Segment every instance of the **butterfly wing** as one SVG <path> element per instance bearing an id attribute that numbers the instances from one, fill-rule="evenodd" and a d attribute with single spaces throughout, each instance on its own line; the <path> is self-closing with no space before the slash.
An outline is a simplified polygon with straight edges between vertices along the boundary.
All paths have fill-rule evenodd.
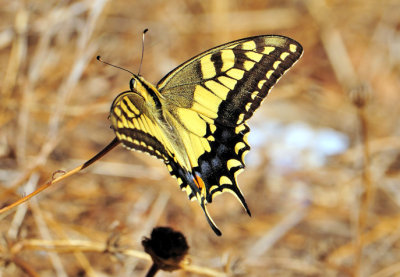
<path id="1" fill-rule="evenodd" d="M 171 175 L 175 177 L 182 190 L 186 191 L 190 200 L 198 199 L 201 206 L 211 227 L 217 235 L 222 235 L 211 218 L 206 208 L 204 198 L 200 197 L 202 190 L 205 186 L 201 184 L 201 179 L 196 179 L 187 165 L 184 152 L 185 147 L 180 142 L 184 141 L 177 137 L 175 132 L 170 129 L 173 118 L 165 118 L 162 110 L 152 108 L 138 92 L 134 91 L 126 91 L 117 96 L 112 105 L 110 113 L 110 118 L 112 125 L 117 137 L 125 147 L 131 150 L 138 150 L 154 156 L 164 161 Z M 182 132 L 183 137 L 186 132 Z"/>
<path id="2" fill-rule="evenodd" d="M 167 143 L 163 143 L 166 139 L 158 125 L 154 122 L 154 117 L 146 107 L 146 102 L 140 95 L 131 91 L 126 91 L 117 96 L 113 102 L 110 113 L 110 118 L 114 132 L 123 145 L 129 149 L 145 152 L 165 161 L 170 159 L 171 152 L 173 151 Z"/>
<path id="3" fill-rule="evenodd" d="M 246 211 L 250 212 L 237 184 L 237 174 L 244 169 L 244 157 L 250 148 L 247 141 L 247 135 L 250 129 L 245 123 L 259 106 L 270 90 L 279 79 L 300 57 L 302 53 L 302 48 L 300 44 L 290 38 L 279 36 L 259 36 L 234 41 L 214 48 L 204 52 L 182 64 L 168 74 L 158 83 L 157 88 L 165 100 L 164 108 L 170 112 L 175 119 L 187 153 L 193 162 L 192 172 L 194 176 L 204 187 L 199 195 L 195 195 L 201 203 L 210 203 L 216 194 L 226 191 L 231 192 L 239 199 Z M 190 185 L 183 183 L 181 187 Z"/>
<path id="4" fill-rule="evenodd" d="M 246 211 L 251 214 L 237 184 L 237 175 L 244 167 L 244 157 L 250 148 L 246 138 L 249 131 L 246 121 L 258 107 L 269 91 L 286 70 L 298 60 L 302 52 L 302 47 L 295 41 L 285 37 L 275 36 L 260 36 L 238 40 L 222 45 L 204 52 L 184 63 L 165 76 L 158 84 L 156 88 L 139 76 L 134 76 L 138 88 L 120 94 L 113 102 L 110 115 L 112 126 L 118 138 L 125 147 L 145 152 L 163 160 L 171 174 L 176 177 L 182 190 L 186 191 L 191 200 L 197 199 L 203 210 L 210 225 L 217 235 L 221 234 L 206 210 L 206 204 L 212 202 L 214 196 L 225 191 L 231 192 L 239 199 Z"/>

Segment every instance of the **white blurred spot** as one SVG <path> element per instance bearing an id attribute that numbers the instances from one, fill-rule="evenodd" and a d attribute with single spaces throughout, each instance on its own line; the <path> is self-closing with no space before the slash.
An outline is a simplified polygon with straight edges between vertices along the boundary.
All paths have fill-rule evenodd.
<path id="1" fill-rule="evenodd" d="M 297 122 L 286 125 L 276 121 L 269 121 L 260 126 L 252 126 L 249 138 L 249 142 L 252 149 L 246 158 L 246 164 L 257 166 L 261 161 L 263 156 L 267 157 L 271 165 L 282 170 L 287 171 L 305 168 L 321 167 L 326 163 L 326 159 L 330 156 L 344 152 L 349 147 L 349 141 L 346 135 L 333 129 L 327 128 L 321 128 L 317 129 L 303 122 Z"/>

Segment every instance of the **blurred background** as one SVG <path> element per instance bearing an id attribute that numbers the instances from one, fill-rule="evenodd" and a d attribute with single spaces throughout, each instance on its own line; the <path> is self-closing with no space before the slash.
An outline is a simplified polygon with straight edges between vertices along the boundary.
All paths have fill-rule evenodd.
<path id="1" fill-rule="evenodd" d="M 129 88 L 130 74 L 98 62 L 96 56 L 137 73 L 139 68 L 143 29 L 148 28 L 141 74 L 154 84 L 176 66 L 204 50 L 229 41 L 254 35 L 277 34 L 288 36 L 300 42 L 304 48 L 304 56 L 279 82 L 249 123 L 251 131 L 249 139 L 252 149 L 246 158 L 247 168 L 239 177 L 239 183 L 253 215 L 250 219 L 232 194 L 222 194 L 207 207 L 224 236 L 218 237 L 211 231 L 197 202 L 190 202 L 161 162 L 142 153 L 128 151 L 119 146 L 94 165 L 43 192 L 28 203 L 0 216 L 0 276 L 144 276 L 151 264 L 141 245 L 142 237 L 149 236 L 154 226 L 169 226 L 182 232 L 188 240 L 191 267 L 172 273 L 159 272 L 157 276 L 392 276 L 400 274 L 400 142 L 399 138 L 400 36 L 400 2 L 396 0 L 378 1 L 371 0 L 335 1 L 302 0 L 210 1 L 183 0 L 169 1 L 105 1 L 16 1 L 0 0 L 0 207 L 9 204 L 51 179 L 56 170 L 69 170 L 85 162 L 114 138 L 108 118 L 110 105 L 116 96 Z"/>

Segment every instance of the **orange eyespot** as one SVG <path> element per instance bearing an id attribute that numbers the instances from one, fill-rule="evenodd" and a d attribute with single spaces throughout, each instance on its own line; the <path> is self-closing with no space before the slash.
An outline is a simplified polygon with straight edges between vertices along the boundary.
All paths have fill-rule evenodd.
<path id="1" fill-rule="evenodd" d="M 205 185 L 203 179 L 199 176 L 195 174 L 194 177 L 194 179 L 193 179 L 195 183 L 201 192 L 205 187 Z"/>

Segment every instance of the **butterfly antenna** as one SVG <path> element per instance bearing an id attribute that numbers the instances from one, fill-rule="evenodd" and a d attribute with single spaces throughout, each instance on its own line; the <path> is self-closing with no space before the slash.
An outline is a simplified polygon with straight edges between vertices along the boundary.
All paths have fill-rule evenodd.
<path id="1" fill-rule="evenodd" d="M 102 60 L 100 56 L 97 56 L 96 59 L 101 62 L 107 65 L 123 70 L 130 73 L 131 75 L 135 75 L 132 72 L 126 69 L 119 66 L 114 65 L 104 61 L 105 60 Z"/>
<path id="2" fill-rule="evenodd" d="M 145 35 L 148 30 L 148 28 L 147 28 L 143 31 L 142 42 L 142 48 L 141 59 L 139 68 L 138 75 L 140 75 L 140 73 L 142 65 L 144 54 L 144 47 Z"/>

